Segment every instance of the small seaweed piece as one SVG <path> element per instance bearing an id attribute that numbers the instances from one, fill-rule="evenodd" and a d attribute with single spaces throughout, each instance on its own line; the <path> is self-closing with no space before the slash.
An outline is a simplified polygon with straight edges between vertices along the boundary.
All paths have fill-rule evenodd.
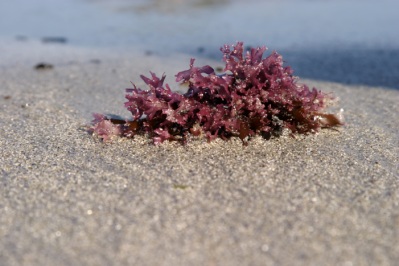
<path id="1" fill-rule="evenodd" d="M 114 119 L 98 114 L 94 115 L 92 131 L 105 141 L 109 140 L 114 136 L 132 137 L 139 133 L 148 134 L 153 140 L 154 144 L 159 144 L 166 140 L 179 140 L 185 144 L 189 135 L 197 136 L 202 135 L 211 141 L 218 137 L 225 139 L 232 137 L 239 137 L 245 145 L 248 139 L 257 134 L 261 135 L 268 139 L 272 136 L 280 136 L 283 128 L 288 128 L 294 134 L 303 134 L 314 133 L 323 127 L 336 127 L 343 124 L 342 113 L 338 115 L 322 113 L 324 109 L 334 100 L 333 96 L 299 83 L 290 67 L 284 67 L 282 56 L 274 51 L 268 57 L 263 58 L 266 47 L 251 48 L 245 52 L 242 41 L 233 46 L 225 45 L 221 48 L 225 64 L 224 73 L 219 75 L 208 65 L 200 67 L 194 66 L 195 59 L 191 59 L 189 69 L 177 73 L 176 78 L 177 82 L 188 84 L 188 91 L 184 94 L 172 91 L 168 84 L 164 85 L 165 75 L 159 78 L 156 74 L 150 72 L 150 77 L 140 76 L 150 89 L 145 90 L 135 87 L 126 89 L 126 100 L 125 106 L 131 113 L 133 117 L 129 120 Z"/>
<path id="2" fill-rule="evenodd" d="M 34 69 L 39 70 L 49 70 L 54 68 L 55 67 L 51 64 L 47 63 L 37 63 L 39 64 L 35 65 Z"/>

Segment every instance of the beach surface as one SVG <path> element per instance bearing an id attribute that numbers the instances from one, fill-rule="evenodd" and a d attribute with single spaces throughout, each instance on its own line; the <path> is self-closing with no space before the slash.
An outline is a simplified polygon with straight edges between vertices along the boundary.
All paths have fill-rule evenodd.
<path id="1" fill-rule="evenodd" d="M 128 116 L 123 107 L 124 88 L 129 86 L 129 80 L 138 81 L 138 73 L 147 73 L 147 67 L 161 65 L 172 74 L 182 69 L 176 59 L 141 56 L 132 58 L 106 58 L 99 62 L 89 57 L 67 64 L 54 65 L 54 69 L 38 71 L 29 66 L 15 66 L 1 71 L 0 126 L 1 175 L 0 258 L 2 265 L 271 265 L 367 265 L 394 265 L 399 258 L 398 231 L 399 226 L 398 137 L 398 91 L 384 88 L 353 86 L 309 80 L 301 81 L 325 91 L 333 92 L 341 99 L 338 106 L 345 109 L 346 125 L 338 130 L 322 130 L 319 134 L 294 138 L 287 136 L 267 141 L 261 138 L 252 139 L 246 147 L 238 140 L 208 142 L 196 140 L 185 146 L 173 142 L 155 146 L 144 136 L 129 140 L 120 139 L 106 145 L 86 132 L 85 127 L 90 122 L 92 111 Z"/>
<path id="2" fill-rule="evenodd" d="M 167 75 L 166 81 L 176 90 L 182 89 L 174 82 L 174 74 L 188 68 L 191 53 L 168 50 L 167 54 L 153 53 L 134 46 L 127 48 L 92 47 L 81 45 L 45 43 L 29 36 L 27 40 L 0 38 L 0 50 L 4 56 L 0 68 L 0 265 L 346 265 L 395 265 L 399 260 L 399 141 L 398 132 L 399 94 L 395 69 L 386 70 L 393 48 L 378 50 L 381 57 L 364 72 L 317 72 L 312 60 L 302 61 L 297 53 L 292 52 L 292 59 L 300 64 L 302 73 L 314 73 L 298 81 L 326 92 L 331 92 L 340 99 L 334 111 L 344 108 L 345 125 L 337 130 L 324 129 L 314 135 L 291 137 L 287 135 L 269 140 L 254 138 L 244 147 L 239 139 L 209 142 L 197 139 L 185 145 L 167 142 L 155 147 L 146 137 L 138 136 L 133 139 L 116 139 L 111 143 L 104 143 L 86 131 L 94 113 L 115 114 L 124 117 L 129 115 L 123 106 L 125 88 L 131 87 L 130 81 L 145 89 L 138 75 L 150 72 Z M 205 52 L 195 63 L 222 67 L 222 62 Z M 37 69 L 38 63 L 49 63 L 52 67 Z M 330 59 L 341 50 L 334 49 Z M 325 60 L 319 53 L 318 62 Z M 374 73 L 372 80 L 366 73 Z"/>

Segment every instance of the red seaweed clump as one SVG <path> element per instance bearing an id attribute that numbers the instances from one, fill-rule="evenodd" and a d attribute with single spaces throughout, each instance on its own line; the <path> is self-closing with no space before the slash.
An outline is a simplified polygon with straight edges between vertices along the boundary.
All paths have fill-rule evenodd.
<path id="1" fill-rule="evenodd" d="M 294 134 L 303 134 L 314 133 L 323 127 L 333 127 L 342 125 L 341 118 L 335 115 L 323 113 L 324 108 L 334 99 L 330 94 L 326 94 L 314 88 L 310 90 L 305 84 L 299 84 L 290 67 L 284 67 L 282 56 L 273 51 L 268 57 L 263 58 L 266 47 L 253 48 L 244 53 L 243 43 L 239 42 L 232 46 L 224 45 L 221 50 L 225 64 L 224 74 L 217 75 L 214 69 L 208 65 L 201 67 L 194 66 L 194 58 L 190 62 L 190 69 L 177 73 L 175 81 L 188 84 L 188 91 L 184 94 L 172 91 L 168 84 L 164 84 L 165 74 L 160 78 L 150 71 L 151 77 L 140 76 L 149 87 L 148 91 L 135 87 L 127 89 L 125 107 L 131 112 L 132 118 L 128 120 L 109 118 L 103 115 L 95 114 L 94 125 L 91 130 L 105 141 L 115 136 L 132 137 L 136 134 L 148 134 L 156 145 L 166 140 L 178 140 L 185 143 L 190 135 L 196 136 L 203 135 L 210 141 L 218 137 L 225 139 L 232 137 L 239 137 L 244 143 L 253 136 L 257 134 L 261 135 L 267 139 L 281 134 L 283 128 L 287 128 Z"/>

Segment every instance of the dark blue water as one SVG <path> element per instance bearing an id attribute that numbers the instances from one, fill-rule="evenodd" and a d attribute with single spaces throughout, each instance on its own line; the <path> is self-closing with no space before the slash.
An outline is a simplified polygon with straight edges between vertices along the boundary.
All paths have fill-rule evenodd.
<path id="1" fill-rule="evenodd" d="M 63 37 L 68 41 L 64 45 L 93 48 L 109 47 L 117 49 L 138 49 L 150 54 L 164 55 L 174 53 L 185 53 L 197 57 L 219 58 L 219 48 L 222 44 L 243 41 L 249 46 L 265 45 L 280 52 L 288 63 L 294 67 L 296 74 L 306 78 L 318 79 L 349 84 L 358 84 L 399 88 L 399 17 L 396 12 L 399 8 L 399 0 L 300 0 L 268 1 L 252 0 L 247 1 L 177 0 L 149 0 L 145 1 L 123 0 L 114 1 L 98 0 L 14 0 L 0 2 L 0 41 L 40 40 L 44 37 Z"/>

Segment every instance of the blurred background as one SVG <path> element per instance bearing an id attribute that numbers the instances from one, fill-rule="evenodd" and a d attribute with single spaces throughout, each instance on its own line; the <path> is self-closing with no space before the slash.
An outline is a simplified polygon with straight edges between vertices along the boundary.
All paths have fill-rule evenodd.
<path id="1" fill-rule="evenodd" d="M 171 56 L 176 53 L 198 58 L 220 60 L 221 56 L 219 49 L 223 44 L 232 44 L 242 40 L 247 47 L 266 45 L 270 50 L 277 50 L 294 70 L 296 75 L 305 78 L 350 84 L 387 87 L 399 90 L 399 0 L 245 0 L 68 0 L 0 0 L 0 66 L 4 67 L 44 55 L 56 57 L 57 53 L 65 47 L 86 51 L 98 50 L 123 52 L 138 51 L 148 56 Z"/>

